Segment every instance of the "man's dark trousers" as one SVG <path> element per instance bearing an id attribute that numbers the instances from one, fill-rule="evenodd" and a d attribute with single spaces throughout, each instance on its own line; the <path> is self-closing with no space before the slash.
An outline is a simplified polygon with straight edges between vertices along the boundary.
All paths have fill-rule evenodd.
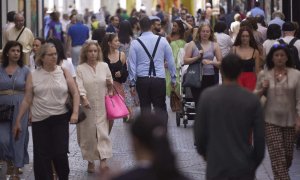
<path id="1" fill-rule="evenodd" d="M 166 104 L 166 82 L 164 78 L 148 77 L 138 77 L 136 83 L 136 89 L 139 97 L 141 112 L 142 113 L 146 112 L 151 110 L 151 105 L 153 105 L 154 109 L 154 111 L 161 113 L 165 122 L 166 127 L 167 126 L 168 118 L 168 116 Z"/>

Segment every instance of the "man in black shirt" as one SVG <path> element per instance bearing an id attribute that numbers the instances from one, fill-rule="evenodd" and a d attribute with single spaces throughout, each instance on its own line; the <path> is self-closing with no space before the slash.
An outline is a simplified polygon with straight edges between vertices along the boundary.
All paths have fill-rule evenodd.
<path id="1" fill-rule="evenodd" d="M 264 129 L 264 122 L 262 108 L 259 99 L 255 95 L 237 84 L 237 79 L 241 71 L 241 59 L 235 55 L 229 55 L 222 60 L 221 69 L 223 77 L 223 85 L 211 87 L 204 91 L 200 98 L 194 127 L 195 143 L 198 152 L 207 162 L 207 172 L 206 176 L 208 180 L 253 180 L 255 176 L 255 171 L 263 159 L 265 150 Z M 252 131 L 253 133 L 253 145 L 248 141 Z"/>

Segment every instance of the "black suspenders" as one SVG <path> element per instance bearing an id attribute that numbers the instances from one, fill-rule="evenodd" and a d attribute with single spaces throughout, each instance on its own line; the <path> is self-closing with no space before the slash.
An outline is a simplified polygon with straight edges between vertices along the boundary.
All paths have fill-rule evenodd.
<path id="1" fill-rule="evenodd" d="M 154 63 L 154 59 L 157 49 L 159 42 L 161 38 L 161 36 L 159 36 L 157 40 L 153 51 L 152 56 L 150 54 L 143 42 L 138 38 L 137 37 L 137 41 L 141 44 L 143 48 L 150 60 L 149 72 L 148 74 L 150 78 L 152 72 L 153 72 L 153 76 L 156 76 L 156 73 Z"/>

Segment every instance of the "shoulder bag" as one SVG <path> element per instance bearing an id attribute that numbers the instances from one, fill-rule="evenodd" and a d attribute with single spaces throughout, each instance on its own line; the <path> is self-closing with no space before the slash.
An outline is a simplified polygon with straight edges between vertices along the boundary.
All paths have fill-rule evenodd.
<path id="1" fill-rule="evenodd" d="M 70 115 L 72 115 L 73 109 L 73 100 L 71 95 L 69 91 L 68 93 L 68 97 L 66 101 L 66 106 L 68 110 Z M 85 120 L 87 116 L 86 115 L 81 105 L 79 105 L 78 115 L 78 119 L 77 123 L 74 124 L 77 124 Z M 64 75 L 64 76 L 66 80 L 65 70 L 62 68 Z"/>
<path id="2" fill-rule="evenodd" d="M 199 88 L 201 87 L 202 75 L 202 65 L 201 60 L 199 61 L 197 61 L 191 64 L 190 63 L 188 69 L 187 67 L 187 72 L 185 74 L 183 78 L 183 81 L 182 86 L 184 87 L 188 87 Z M 199 50 L 203 49 L 202 48 L 200 44 L 195 42 L 196 45 Z"/>
<path id="3" fill-rule="evenodd" d="M 128 108 L 127 108 L 123 98 L 114 87 L 116 94 L 112 96 L 108 95 L 105 96 L 105 102 L 107 117 L 108 120 L 112 120 L 120 118 L 127 117 L 129 114 Z"/>

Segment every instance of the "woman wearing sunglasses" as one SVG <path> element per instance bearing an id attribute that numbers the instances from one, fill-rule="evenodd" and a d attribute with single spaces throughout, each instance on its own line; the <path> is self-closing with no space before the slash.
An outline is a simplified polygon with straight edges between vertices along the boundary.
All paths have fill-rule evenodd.
<path id="1" fill-rule="evenodd" d="M 292 58 L 286 45 L 278 44 L 272 45 L 272 47 L 266 59 L 267 70 L 261 71 L 258 76 L 256 87 L 254 92 L 260 96 L 264 95 L 268 98 L 265 104 L 265 121 L 266 141 L 271 161 L 272 168 L 275 180 L 290 179 L 288 171 L 292 163 L 295 138 L 295 132 L 300 130 L 300 72 L 293 68 Z"/>

